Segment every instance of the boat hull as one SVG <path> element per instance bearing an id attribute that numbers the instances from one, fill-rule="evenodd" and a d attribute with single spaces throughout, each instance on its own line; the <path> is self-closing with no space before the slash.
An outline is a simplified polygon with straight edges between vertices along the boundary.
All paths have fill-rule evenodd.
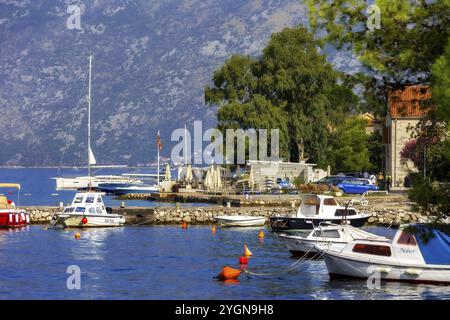
<path id="1" fill-rule="evenodd" d="M 307 230 L 312 229 L 320 225 L 320 223 L 325 223 L 340 224 L 344 221 L 341 218 L 337 219 L 328 219 L 306 218 L 301 218 L 279 217 L 270 217 L 270 224 L 272 231 L 280 231 L 292 229 Z M 367 216 L 362 217 L 353 218 L 347 217 L 347 223 L 354 227 L 362 227 L 367 221 L 371 217 Z"/>
<path id="2" fill-rule="evenodd" d="M 215 217 L 215 219 L 218 224 L 219 225 L 223 227 L 253 227 L 264 226 L 267 219 L 264 217 L 242 216 L 217 216 L 219 217 Z"/>
<path id="3" fill-rule="evenodd" d="M 101 227 L 120 227 L 125 224 L 125 220 L 122 216 L 116 215 L 98 215 L 92 216 L 70 215 L 59 215 L 54 219 L 52 220 L 51 224 L 56 227 L 73 228 L 78 228 Z M 82 221 L 84 217 L 88 220 L 85 224 Z"/>
<path id="4" fill-rule="evenodd" d="M 17 228 L 25 226 L 27 226 L 30 222 L 29 214 L 24 211 L 14 210 L 0 210 L 0 228 Z"/>
<path id="5" fill-rule="evenodd" d="M 442 284 L 450 285 L 450 266 L 435 267 L 408 265 L 403 265 L 384 263 L 378 263 L 375 261 L 365 261 L 357 259 L 353 259 L 340 254 L 336 252 L 324 251 L 323 258 L 327 267 L 331 279 L 344 278 L 367 279 L 370 277 L 374 277 L 377 272 L 381 280 L 390 281 L 408 282 L 413 283 Z"/>

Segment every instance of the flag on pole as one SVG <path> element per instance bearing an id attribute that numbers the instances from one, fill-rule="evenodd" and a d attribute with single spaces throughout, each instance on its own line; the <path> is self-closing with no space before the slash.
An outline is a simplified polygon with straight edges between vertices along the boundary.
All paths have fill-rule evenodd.
<path id="1" fill-rule="evenodd" d="M 163 144 L 161 142 L 160 133 L 158 129 L 157 143 L 159 150 L 162 150 Z"/>

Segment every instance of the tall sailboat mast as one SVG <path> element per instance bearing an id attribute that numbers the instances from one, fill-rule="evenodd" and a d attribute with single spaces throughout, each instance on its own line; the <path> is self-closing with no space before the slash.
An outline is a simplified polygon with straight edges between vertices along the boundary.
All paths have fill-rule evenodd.
<path id="1" fill-rule="evenodd" d="M 89 57 L 89 76 L 88 97 L 88 176 L 92 175 L 91 174 L 91 80 L 92 60 L 92 53 Z"/>

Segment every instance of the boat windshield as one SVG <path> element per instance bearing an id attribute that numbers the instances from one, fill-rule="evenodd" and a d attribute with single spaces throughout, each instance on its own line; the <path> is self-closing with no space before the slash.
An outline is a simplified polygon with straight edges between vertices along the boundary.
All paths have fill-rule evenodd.
<path id="1" fill-rule="evenodd" d="M 85 212 L 85 208 L 83 207 L 76 207 L 75 212 L 80 213 L 84 213 Z"/>
<path id="2" fill-rule="evenodd" d="M 313 236 L 316 237 L 334 238 L 338 239 L 340 236 L 339 232 L 336 230 L 316 230 Z"/>
<path id="3" fill-rule="evenodd" d="M 96 210 L 98 214 L 101 214 L 102 213 L 102 209 L 99 207 L 97 207 Z"/>
<path id="4" fill-rule="evenodd" d="M 87 197 L 86 198 L 85 203 L 94 203 L 94 201 L 95 197 L 93 196 L 89 196 Z"/>
<path id="5" fill-rule="evenodd" d="M 90 207 L 89 209 L 89 213 L 91 214 L 95 214 L 96 213 L 96 209 L 94 207 Z"/>
<path id="6" fill-rule="evenodd" d="M 324 201 L 324 205 L 327 206 L 338 206 L 338 205 L 337 201 L 333 198 L 325 198 Z"/>
<path id="7" fill-rule="evenodd" d="M 313 196 L 309 196 L 311 197 L 307 197 L 303 198 L 303 204 L 306 206 L 315 206 L 320 204 L 320 202 L 318 198 Z"/>
<path id="8" fill-rule="evenodd" d="M 72 207 L 68 207 L 64 209 L 64 213 L 68 213 L 73 212 L 74 208 Z"/>
<path id="9" fill-rule="evenodd" d="M 82 203 L 83 197 L 84 196 L 77 196 L 74 201 L 74 203 Z"/>

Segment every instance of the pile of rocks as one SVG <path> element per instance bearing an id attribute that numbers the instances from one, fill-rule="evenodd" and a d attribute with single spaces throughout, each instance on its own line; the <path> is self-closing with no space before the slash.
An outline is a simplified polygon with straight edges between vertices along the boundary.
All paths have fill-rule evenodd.
<path id="1" fill-rule="evenodd" d="M 25 208 L 26 212 L 30 213 L 30 223 L 35 224 L 44 224 L 50 222 L 51 219 L 54 214 L 60 211 L 60 209 L 56 207 L 50 208 L 52 207 L 46 207 L 44 208 Z"/>
<path id="2" fill-rule="evenodd" d="M 193 224 L 211 224 L 216 216 L 227 215 L 263 216 L 268 217 L 275 214 L 280 215 L 289 215 L 295 213 L 297 209 L 285 208 L 229 208 L 225 207 L 195 208 L 156 208 L 154 213 L 155 223 L 160 224 L 169 224 L 180 223 L 183 221 Z"/>
<path id="3" fill-rule="evenodd" d="M 410 223 L 421 221 L 425 220 L 420 214 L 403 209 L 383 208 L 380 209 L 371 209 L 372 217 L 369 217 L 368 224 L 373 225 L 392 225 L 397 226 L 401 224 Z"/>

